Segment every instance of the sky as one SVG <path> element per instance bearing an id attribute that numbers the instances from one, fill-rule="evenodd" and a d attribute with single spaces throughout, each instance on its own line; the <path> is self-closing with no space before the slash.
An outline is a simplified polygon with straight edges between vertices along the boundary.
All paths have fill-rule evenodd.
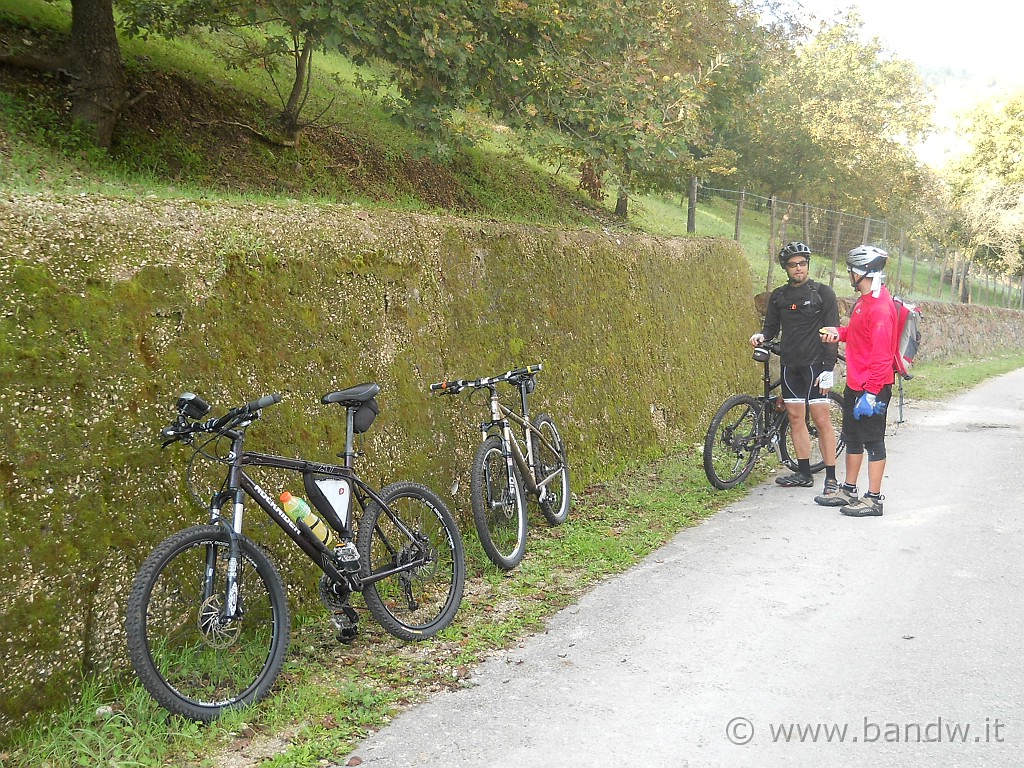
<path id="1" fill-rule="evenodd" d="M 1018 82 L 1024 82 L 1024 58 L 1021 51 L 1022 35 L 1024 31 L 1024 4 L 1017 0 L 974 0 L 956 4 L 923 0 L 794 0 L 819 18 L 830 19 L 836 11 L 854 7 L 865 22 L 865 32 L 880 39 L 884 46 L 898 56 L 928 68 L 949 67 L 955 71 L 966 70 L 980 77 L 998 76 Z"/>
<path id="2" fill-rule="evenodd" d="M 819 19 L 833 20 L 836 13 L 853 7 L 864 21 L 864 32 L 869 37 L 877 37 L 885 48 L 898 58 L 909 60 L 924 70 L 950 69 L 954 74 L 965 73 L 970 77 L 953 79 L 935 87 L 935 120 L 939 132 L 917 148 L 918 154 L 929 165 L 941 167 L 969 148 L 955 135 L 956 117 L 984 101 L 1024 86 L 1024 0 L 972 0 L 956 4 L 923 0 L 789 0 L 792 5 L 799 5 Z"/>

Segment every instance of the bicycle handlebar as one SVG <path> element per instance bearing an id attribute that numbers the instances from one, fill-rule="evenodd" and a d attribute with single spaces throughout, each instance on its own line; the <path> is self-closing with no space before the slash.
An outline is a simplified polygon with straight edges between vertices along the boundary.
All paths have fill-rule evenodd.
<path id="1" fill-rule="evenodd" d="M 758 345 L 758 347 L 767 351 L 773 354 L 781 357 L 781 343 L 776 341 L 765 341 Z M 846 362 L 845 354 L 840 352 L 841 353 L 837 353 L 837 362 Z"/>
<path id="2" fill-rule="evenodd" d="M 543 365 L 539 363 L 521 368 L 508 371 L 502 374 L 492 377 L 486 377 L 473 380 L 459 379 L 458 380 L 437 382 L 429 385 L 429 391 L 444 394 L 456 394 L 466 388 L 471 388 L 475 389 L 532 375 L 543 370 Z"/>
<path id="3" fill-rule="evenodd" d="M 281 393 L 273 393 L 259 398 L 239 407 L 230 410 L 222 416 L 216 419 L 212 418 L 202 422 L 189 422 L 183 413 L 179 413 L 178 418 L 171 424 L 163 428 L 160 433 L 166 440 L 164 446 L 193 434 L 203 432 L 225 434 L 230 432 L 231 428 L 250 417 L 256 416 L 260 410 L 280 402 L 282 398 Z"/>

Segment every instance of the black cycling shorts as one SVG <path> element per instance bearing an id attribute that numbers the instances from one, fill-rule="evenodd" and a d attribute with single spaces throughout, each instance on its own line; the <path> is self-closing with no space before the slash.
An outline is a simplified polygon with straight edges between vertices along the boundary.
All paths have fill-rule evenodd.
<path id="1" fill-rule="evenodd" d="M 886 424 L 886 413 L 863 417 L 855 419 L 853 413 L 854 406 L 863 392 L 847 387 L 844 394 L 843 403 L 843 425 L 842 432 L 847 446 L 862 447 L 866 443 L 883 440 L 885 436 Z M 888 404 L 892 395 L 892 386 L 887 384 L 877 396 L 877 400 L 884 402 Z"/>
<path id="2" fill-rule="evenodd" d="M 818 376 L 827 368 L 822 364 L 814 365 L 792 366 L 782 366 L 781 378 L 783 399 L 787 403 L 807 403 L 812 404 L 829 402 L 828 396 L 822 394 L 816 383 Z"/>

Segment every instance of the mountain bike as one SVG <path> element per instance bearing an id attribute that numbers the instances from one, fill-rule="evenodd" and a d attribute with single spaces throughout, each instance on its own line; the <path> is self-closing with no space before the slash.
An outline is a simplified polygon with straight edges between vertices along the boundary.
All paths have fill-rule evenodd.
<path id="1" fill-rule="evenodd" d="M 544 412 L 530 419 L 528 397 L 535 390 L 537 373 L 543 369 L 541 364 L 509 371 L 497 376 L 477 379 L 440 382 L 430 385 L 430 390 L 443 395 L 454 395 L 470 389 L 470 403 L 486 405 L 476 393 L 485 393 L 490 419 L 480 425 L 482 441 L 476 452 L 470 474 L 471 502 L 475 524 L 482 546 L 489 559 L 502 570 L 512 570 L 522 559 L 526 550 L 527 516 L 526 493 L 536 502 L 550 525 L 561 525 L 567 518 L 570 505 L 569 471 L 564 443 L 552 418 Z M 500 400 L 498 384 L 507 384 L 518 390 L 520 412 L 515 412 Z M 522 430 L 520 437 L 513 425 Z"/>
<path id="2" fill-rule="evenodd" d="M 451 623 L 461 602 L 465 578 L 463 544 L 453 516 L 432 490 L 412 482 L 395 482 L 377 492 L 355 474 L 353 436 L 366 431 L 377 414 L 378 384 L 368 383 L 324 395 L 323 404 L 339 404 L 346 412 L 346 443 L 341 466 L 244 450 L 245 433 L 265 409 L 281 401 L 280 394 L 271 394 L 200 423 L 212 408 L 196 394 L 184 393 L 177 399 L 177 418 L 161 431 L 164 447 L 180 441 L 195 449 L 185 475 L 190 479 L 198 457 L 225 464 L 225 479 L 209 502 L 209 523 L 184 529 L 161 542 L 146 559 L 135 577 L 128 600 L 125 626 L 130 660 L 143 686 L 168 711 L 198 721 L 212 721 L 229 709 L 256 703 L 268 694 L 282 667 L 290 638 L 289 609 L 282 579 L 266 552 L 243 533 L 245 502 L 249 498 L 269 516 L 322 572 L 319 594 L 329 611 L 340 641 L 349 642 L 357 633 L 358 614 L 348 601 L 353 592 L 361 592 L 368 610 L 387 632 L 405 641 L 431 637 Z M 250 467 L 267 467 L 299 473 L 316 514 L 327 522 L 342 546 L 328 547 L 303 518 L 292 520 L 246 471 Z M 354 516 L 353 496 L 360 510 L 357 533 L 353 536 Z"/>
<path id="3" fill-rule="evenodd" d="M 789 427 L 789 422 L 781 392 L 781 379 L 773 377 L 771 370 L 771 355 L 779 356 L 781 348 L 777 341 L 754 347 L 753 359 L 763 364 L 763 395 L 737 394 L 730 397 L 720 406 L 710 422 L 703 448 L 703 465 L 707 478 L 715 488 L 723 490 L 735 487 L 749 476 L 762 450 L 774 450 L 782 463 L 795 472 L 799 469 Z M 832 390 L 829 394 L 831 420 L 837 437 L 837 458 L 845 447 L 842 431 L 843 396 Z M 811 473 L 817 473 L 825 467 L 818 441 L 818 431 L 807 408 L 804 414 L 811 439 Z"/>

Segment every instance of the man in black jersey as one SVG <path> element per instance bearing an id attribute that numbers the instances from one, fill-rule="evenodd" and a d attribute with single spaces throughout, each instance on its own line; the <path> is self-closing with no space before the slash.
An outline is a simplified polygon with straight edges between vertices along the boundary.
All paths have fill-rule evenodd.
<path id="1" fill-rule="evenodd" d="M 813 487 L 810 469 L 811 439 L 806 426 L 807 407 L 818 430 L 818 440 L 826 471 L 823 493 L 814 500 L 825 506 L 845 504 L 846 500 L 839 494 L 835 470 L 837 437 L 831 421 L 828 394 L 833 385 L 833 371 L 837 358 L 837 344 L 822 342 L 819 328 L 837 326 L 839 315 L 835 292 L 829 287 L 809 279 L 810 248 L 802 242 L 790 242 L 781 249 L 778 260 L 788 275 L 788 282 L 771 292 L 762 331 L 751 336 L 750 343 L 755 346 L 772 339 L 781 331 L 782 391 L 799 468 L 797 472 L 776 478 L 776 483 L 786 487 Z"/>

